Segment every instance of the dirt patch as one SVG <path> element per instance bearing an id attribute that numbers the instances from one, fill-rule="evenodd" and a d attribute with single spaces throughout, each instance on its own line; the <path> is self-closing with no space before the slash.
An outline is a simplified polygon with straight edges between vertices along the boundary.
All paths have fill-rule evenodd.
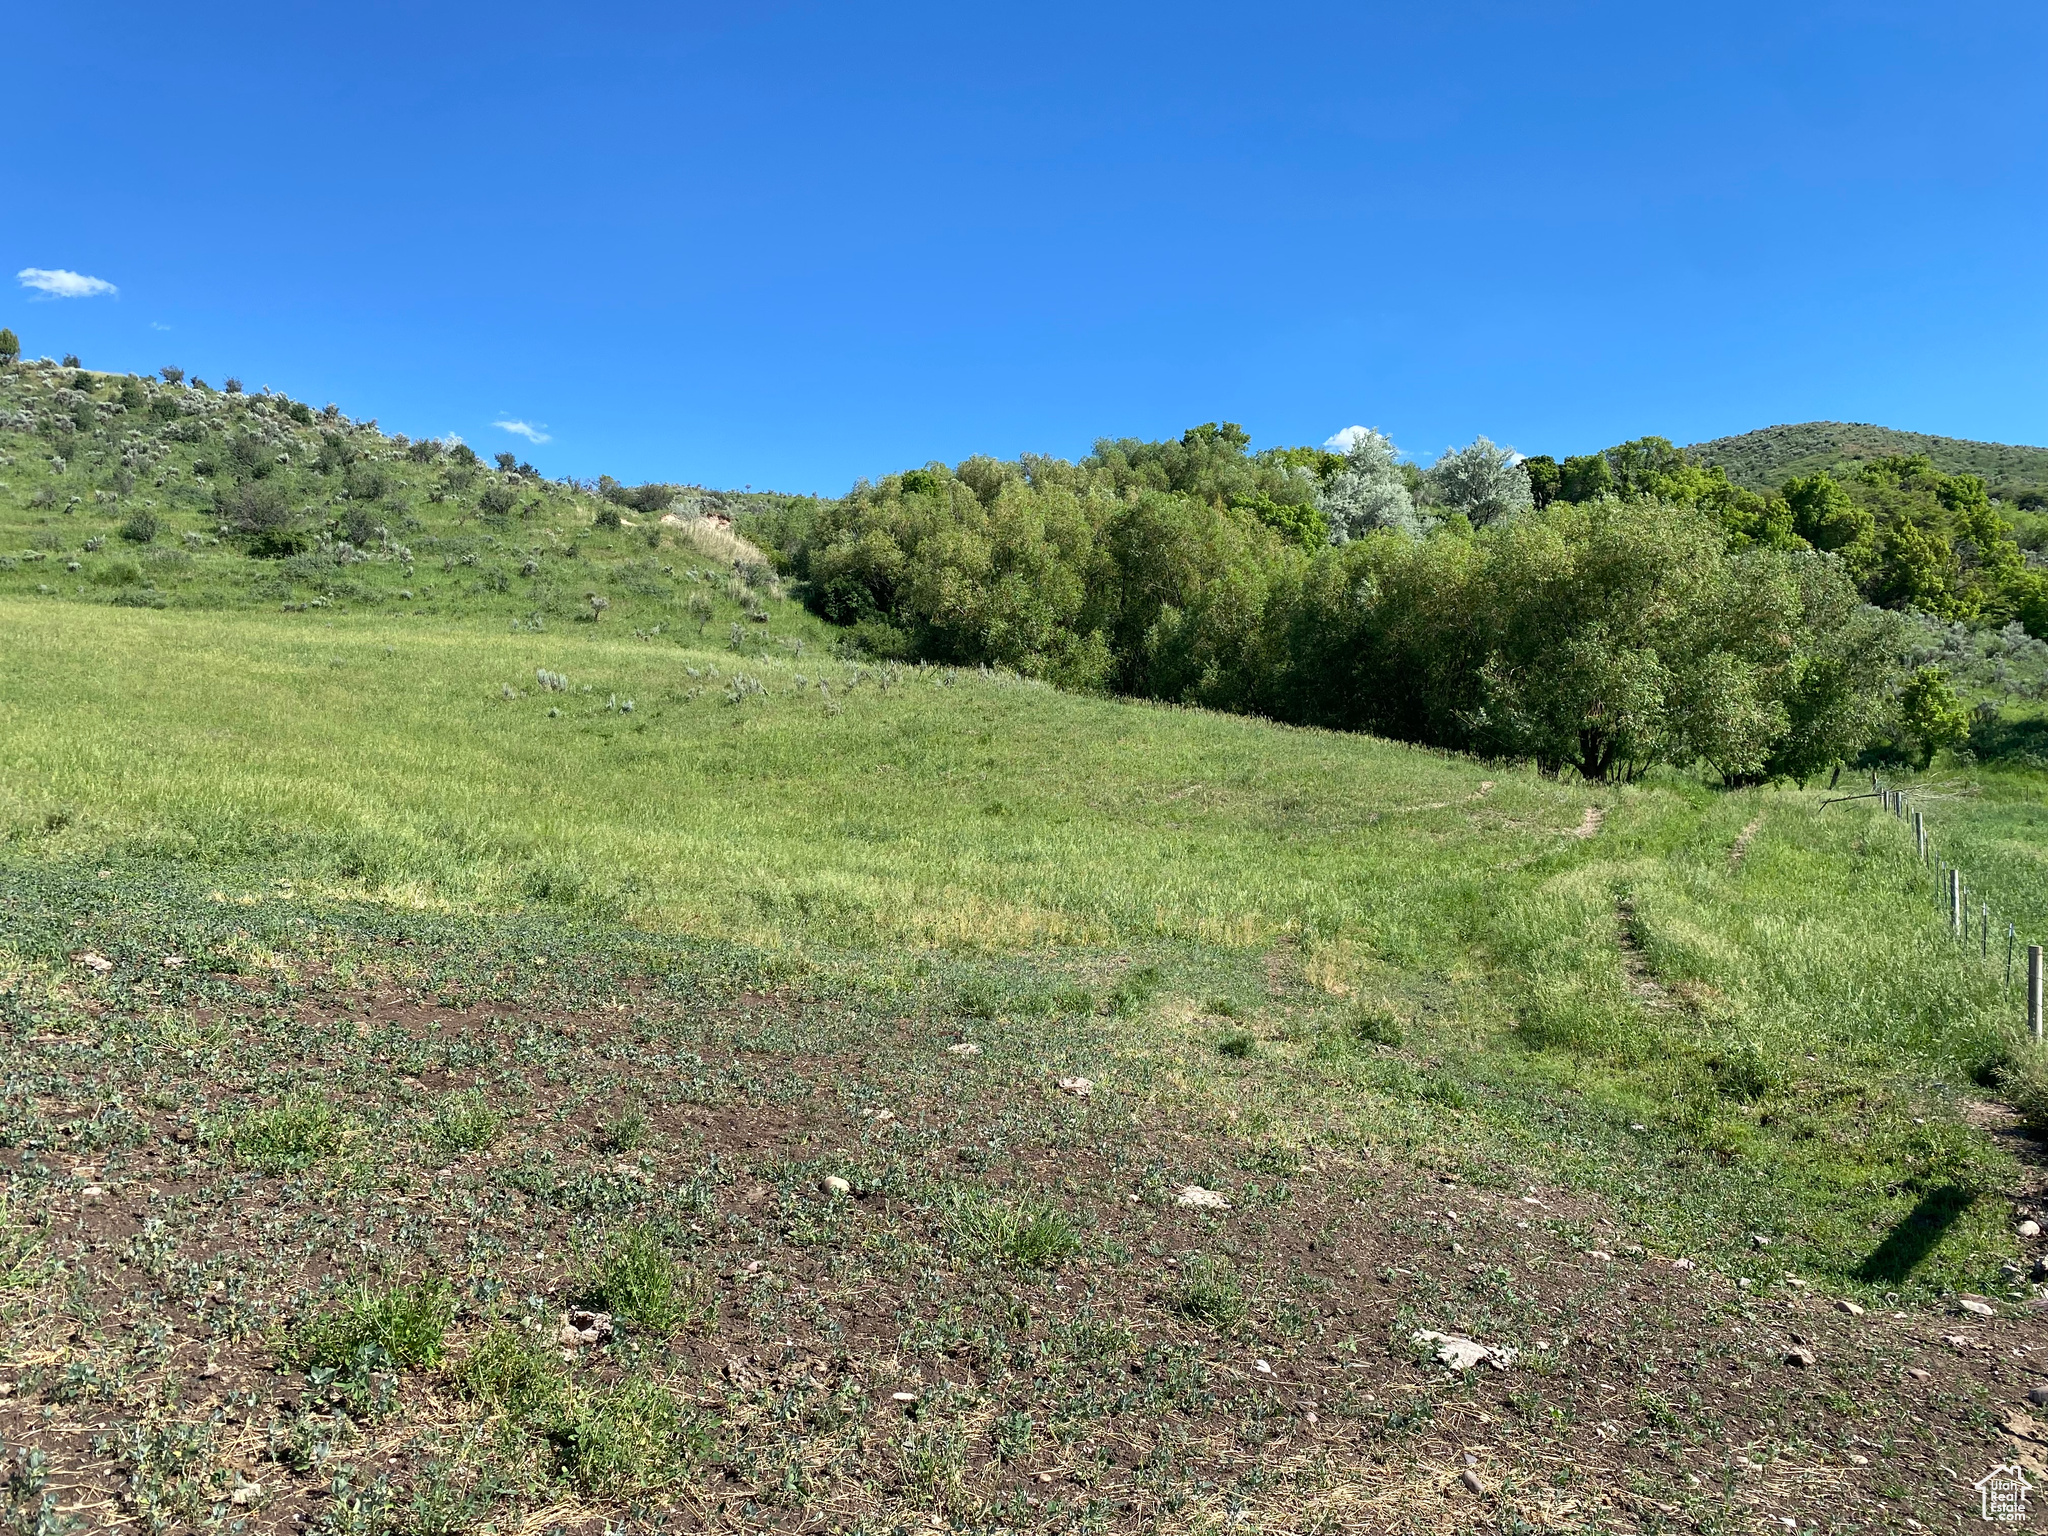
<path id="1" fill-rule="evenodd" d="M 1743 828 L 1729 850 L 1728 861 L 1731 868 L 1739 867 L 1743 861 L 1752 841 L 1766 819 L 1763 814 L 1759 814 Z"/>
<path id="2" fill-rule="evenodd" d="M 1646 1250 L 1599 1204 L 1499 1169 L 1481 1186 L 1346 1151 L 1155 1114 L 1107 1080 L 1085 1100 L 1059 1092 L 1038 1037 L 988 1024 L 972 1057 L 906 1020 L 832 1053 L 788 1043 L 791 1002 L 753 993 L 732 1017 L 634 1005 L 565 1015 L 501 1000 L 455 1008 L 370 990 L 177 1022 L 171 1038 L 220 1040 L 203 1069 L 149 1041 L 165 1020 L 102 1016 L 103 1048 L 22 1031 L 13 1044 L 38 1093 L 11 1121 L 7 1207 L 34 1250 L 7 1285 L 0 1438 L 42 1454 L 59 1508 L 183 1529 L 242 1487 L 247 1531 L 424 1529 L 434 1498 L 482 1500 L 457 1523 L 597 1533 L 637 1505 L 636 1529 L 796 1530 L 808 1525 L 1130 1530 L 1256 1529 L 1691 1528 L 1882 1509 L 1932 1520 L 1951 1510 L 1958 1457 L 1972 1476 L 2021 1445 L 1986 1410 L 2019 1405 L 2048 1340 L 2038 1316 L 2005 1306 L 1989 1319 L 1840 1309 L 1763 1256 L 1740 1277 Z M 649 1380 L 697 1415 L 710 1448 L 662 1503 L 579 1488 L 545 1441 L 519 1437 L 461 1393 L 450 1370 L 493 1329 L 556 1325 L 587 1255 L 633 1224 L 658 1233 L 711 1299 L 703 1326 L 572 1350 L 563 1367 L 588 1394 Z M 455 1288 L 448 1367 L 391 1370 L 373 1409 L 343 1407 L 319 1375 L 281 1368 L 279 1340 L 350 1293 L 435 1275 Z M 315 1090 L 341 1120 L 338 1146 L 281 1172 L 255 1165 L 235 1138 L 251 1114 Z M 503 1130 L 469 1150 L 434 1147 L 436 1116 L 471 1095 L 504 1110 Z M 1507 1369 L 1447 1370 L 1419 1329 L 1515 1350 Z M 1053 1212 L 1072 1240 L 1034 1258 L 1003 1223 L 1024 1212 Z M 1180 1205 L 1188 1184 L 1223 1193 L 1221 1210 Z"/>
<path id="3" fill-rule="evenodd" d="M 1576 826 L 1566 831 L 1563 835 L 1578 839 L 1589 839 L 1598 835 L 1603 828 L 1606 814 L 1604 808 L 1597 806 L 1589 806 Z"/>
<path id="4" fill-rule="evenodd" d="M 1625 896 L 1616 901 L 1616 942 L 1628 990 L 1641 1006 L 1651 1011 L 1667 1011 L 1678 1007 L 1677 1001 L 1657 976 L 1643 945 L 1632 901 Z"/>

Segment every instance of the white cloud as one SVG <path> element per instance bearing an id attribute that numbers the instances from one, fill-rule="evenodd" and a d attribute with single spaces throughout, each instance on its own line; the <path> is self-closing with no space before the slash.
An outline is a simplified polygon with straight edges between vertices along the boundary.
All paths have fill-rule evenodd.
<path id="1" fill-rule="evenodd" d="M 1322 446 L 1326 449 L 1339 453 L 1348 453 L 1359 438 L 1371 436 L 1371 429 L 1358 425 L 1352 425 L 1341 430 L 1326 439 Z"/>
<path id="2" fill-rule="evenodd" d="M 493 426 L 508 433 L 523 437 L 532 443 L 538 445 L 551 441 L 551 436 L 544 430 L 544 426 L 515 419 L 502 419 L 492 422 Z"/>
<path id="3" fill-rule="evenodd" d="M 152 321 L 148 324 L 151 330 L 161 332 L 169 332 L 174 328 L 169 325 L 158 322 Z"/>
<path id="4" fill-rule="evenodd" d="M 16 275 L 22 286 L 37 290 L 52 298 L 78 298 L 119 293 L 115 284 L 98 278 L 63 269 L 42 269 L 30 267 L 22 270 Z"/>

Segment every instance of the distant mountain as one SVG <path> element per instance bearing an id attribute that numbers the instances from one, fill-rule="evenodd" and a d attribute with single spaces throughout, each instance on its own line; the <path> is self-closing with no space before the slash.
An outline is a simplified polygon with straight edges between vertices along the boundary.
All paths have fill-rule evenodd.
<path id="1" fill-rule="evenodd" d="M 1869 424 L 1810 422 L 1793 425 L 1781 425 L 1689 446 L 1686 451 L 1697 460 L 1721 466 L 1736 485 L 1757 490 L 1776 489 L 1790 476 L 1853 468 L 1861 461 L 1892 455 L 1923 454 L 1943 473 L 1979 475 L 1997 497 L 2010 501 L 2048 497 L 2048 447 L 2001 444 L 1919 434 Z"/>

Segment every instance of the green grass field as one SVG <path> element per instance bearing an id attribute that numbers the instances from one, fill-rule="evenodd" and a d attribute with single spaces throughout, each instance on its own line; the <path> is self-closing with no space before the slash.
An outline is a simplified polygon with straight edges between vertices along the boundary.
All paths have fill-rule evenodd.
<path id="1" fill-rule="evenodd" d="M 1987 1120 L 1993 1067 L 2021 1046 L 2001 971 L 1948 941 L 1900 823 L 1813 792 L 1587 787 L 1361 738 L 1055 692 L 1002 676 L 858 665 L 795 646 L 602 622 L 513 633 L 494 612 L 153 610 L 24 596 L 0 602 L 0 967 L 14 1048 L 7 1089 L 10 1374 L 13 1446 L 44 1436 L 57 1481 L 10 1483 L 17 1521 L 100 1493 L 171 1527 L 306 1518 L 333 1530 L 600 1529 L 604 1520 L 792 1527 L 816 1509 L 844 1528 L 1220 1528 L 1456 1526 L 1481 1496 L 1504 1528 L 1579 1528 L 1620 1516 L 1730 1531 L 1847 1488 L 1873 1522 L 1943 1511 L 1936 1439 L 1975 1435 L 1991 1455 L 2004 1377 L 1936 1346 L 1957 1293 L 1985 1296 L 2027 1337 L 2015 1205 L 2033 1199 L 2026 1149 Z M 1939 803 L 1936 825 L 2016 914 L 2041 911 L 2038 787 L 2011 777 Z M 1517 1346 L 1525 1362 L 1497 1384 L 1418 1365 L 1405 1330 L 1453 1325 Z M 1885 1336 L 1844 1335 L 1808 1386 L 1769 1356 L 1783 1329 L 1833 1341 L 1829 1296 L 1902 1318 Z M 195 1345 L 115 1327 L 148 1294 L 185 1306 Z M 537 1347 L 573 1301 L 614 1317 L 613 1344 Z M 1910 1358 L 1938 1369 L 1915 1442 L 1898 1425 Z M 1486 1447 L 1483 1497 L 1432 1471 L 1457 1447 Z M 72 1165 L 136 1217 L 125 1232 L 98 1223 Z M 1174 1188 L 1223 1189 L 1235 1215 L 1180 1212 Z M 1602 1467 L 1598 1499 L 1559 1466 Z M 182 1363 L 232 1362 L 213 1386 Z"/>

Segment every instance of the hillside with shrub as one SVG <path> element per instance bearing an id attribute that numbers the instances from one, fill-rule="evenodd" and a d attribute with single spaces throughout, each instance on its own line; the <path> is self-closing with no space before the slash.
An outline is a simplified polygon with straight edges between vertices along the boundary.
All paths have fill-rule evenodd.
<path id="1" fill-rule="evenodd" d="M 169 609 L 262 606 L 308 612 L 379 611 L 403 622 L 486 615 L 534 631 L 569 623 L 654 634 L 735 635 L 749 649 L 766 639 L 817 642 L 821 628 L 786 598 L 765 556 L 730 531 L 731 513 L 751 500 L 694 487 L 552 481 L 506 452 L 487 463 L 464 443 L 383 433 L 375 422 L 227 382 L 218 390 L 168 367 L 161 378 L 96 373 L 67 365 L 0 367 L 0 593 Z"/>
<path id="2" fill-rule="evenodd" d="M 1860 423 L 1810 422 L 1775 426 L 1687 446 L 1686 453 L 1696 461 L 1722 468 L 1734 484 L 1748 490 L 1767 491 L 1781 487 L 1787 479 L 1823 472 L 1845 479 L 1871 460 L 1921 456 L 1946 475 L 1973 475 L 1985 481 L 1991 497 L 2021 509 L 2036 511 L 2048 506 L 2048 448 L 1950 438 Z"/>

